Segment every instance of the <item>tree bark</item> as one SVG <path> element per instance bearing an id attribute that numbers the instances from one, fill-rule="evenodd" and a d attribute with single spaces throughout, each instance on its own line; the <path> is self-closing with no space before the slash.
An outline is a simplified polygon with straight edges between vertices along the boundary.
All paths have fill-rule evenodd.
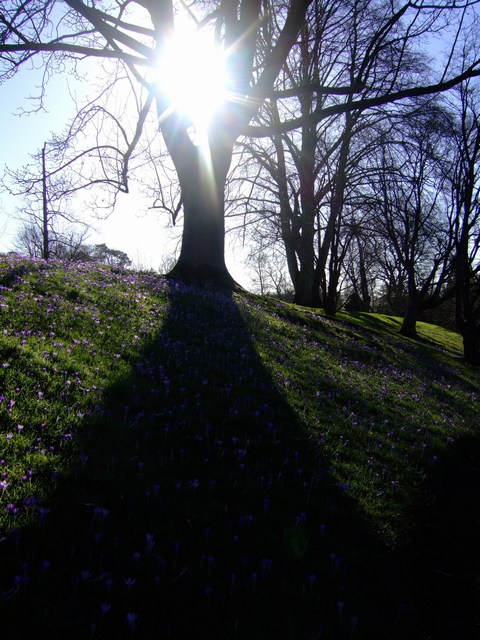
<path id="1" fill-rule="evenodd" d="M 411 338 L 416 339 L 418 336 L 416 329 L 416 324 L 418 316 L 419 310 L 419 302 L 418 297 L 409 295 L 407 308 L 403 320 L 402 326 L 400 331 L 401 335 Z"/>
<path id="2" fill-rule="evenodd" d="M 463 336 L 464 356 L 465 362 L 472 365 L 480 365 L 480 327 L 473 322 L 469 322 L 464 328 L 462 338 Z"/>
<path id="3" fill-rule="evenodd" d="M 228 134 L 228 123 L 221 119 L 209 132 L 208 139 L 200 146 L 196 146 L 190 139 L 185 129 L 175 122 L 173 127 L 164 124 L 162 130 L 167 146 L 176 168 L 179 179 L 183 202 L 184 222 L 181 250 L 177 263 L 169 275 L 184 281 L 211 284 L 225 288 L 231 288 L 238 286 L 229 273 L 225 261 L 225 240 L 224 195 L 226 179 L 232 157 L 234 137 Z"/>
<path id="4" fill-rule="evenodd" d="M 294 304 L 298 304 L 304 306 L 318 308 L 321 306 L 321 302 L 319 290 L 319 284 L 318 275 L 314 267 L 314 263 L 310 261 L 303 264 L 301 263 L 294 286 L 295 291 L 294 298 Z"/>
<path id="5" fill-rule="evenodd" d="M 235 284 L 226 267 L 224 255 L 225 240 L 223 185 L 215 184 L 212 176 L 202 179 L 201 172 L 197 172 L 197 176 L 191 175 L 189 181 L 185 181 L 182 185 L 182 194 L 184 214 L 184 224 L 181 249 L 177 264 L 169 275 L 188 281 L 217 283 L 216 284 L 229 287 Z"/>

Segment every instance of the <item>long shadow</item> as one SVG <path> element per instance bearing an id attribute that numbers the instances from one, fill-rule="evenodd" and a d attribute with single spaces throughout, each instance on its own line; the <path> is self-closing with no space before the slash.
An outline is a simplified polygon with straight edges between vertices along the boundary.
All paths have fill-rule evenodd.
<path id="1" fill-rule="evenodd" d="M 427 638 L 417 625 L 405 567 L 369 531 L 353 501 L 339 489 L 319 451 L 309 439 L 300 420 L 285 401 L 261 363 L 233 298 L 226 294 L 192 289 L 171 283 L 172 301 L 169 316 L 132 368 L 131 375 L 106 392 L 104 404 L 95 419 L 85 424 L 77 463 L 52 496 L 51 509 L 36 527 L 10 536 L 1 551 L 9 556 L 1 579 L 3 638 L 94 638 L 295 640 L 359 638 L 380 639 Z"/>
<path id="2" fill-rule="evenodd" d="M 443 640 L 469 639 L 480 638 L 480 509 L 480 438 L 472 435 L 462 435 L 448 449 L 438 453 L 438 460 L 426 480 L 421 501 L 416 508 L 417 528 L 413 543 L 416 554 L 414 588 L 416 598 L 423 603 L 420 612 L 420 624 L 429 628 L 432 638 Z"/>

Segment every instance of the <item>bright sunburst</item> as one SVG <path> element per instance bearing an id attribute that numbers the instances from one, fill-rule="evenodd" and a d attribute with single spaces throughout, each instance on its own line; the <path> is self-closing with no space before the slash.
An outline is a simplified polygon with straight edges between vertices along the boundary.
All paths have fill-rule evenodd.
<path id="1" fill-rule="evenodd" d="M 187 23 L 182 23 L 176 30 L 175 37 L 166 45 L 159 63 L 159 82 L 173 109 L 184 116 L 194 127 L 196 135 L 204 134 L 212 118 L 227 97 L 226 57 L 224 51 L 214 44 L 212 32 L 196 29 Z"/>

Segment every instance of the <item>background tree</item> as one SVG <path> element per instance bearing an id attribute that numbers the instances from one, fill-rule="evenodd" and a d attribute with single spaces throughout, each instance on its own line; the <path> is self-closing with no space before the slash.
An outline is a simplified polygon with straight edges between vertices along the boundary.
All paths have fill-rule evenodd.
<path id="1" fill-rule="evenodd" d="M 281 299 L 293 300 L 293 296 L 286 267 L 285 255 L 281 251 L 281 244 L 277 242 L 271 242 L 268 232 L 264 234 L 261 233 L 262 224 L 255 227 L 255 234 L 249 242 L 249 251 L 246 262 L 247 269 L 253 290 L 261 295 L 273 295 Z"/>
<path id="2" fill-rule="evenodd" d="M 262 136 L 271 133 L 271 127 L 249 125 L 261 105 L 277 97 L 288 100 L 290 91 L 298 96 L 298 88 L 287 83 L 279 87 L 277 80 L 305 22 L 309 0 L 291 0 L 281 3 L 240 0 L 236 2 L 195 3 L 188 10 L 200 28 L 212 27 L 218 45 L 222 45 L 228 53 L 229 96 L 217 110 L 213 119 L 201 134 L 202 144 L 197 146 L 190 136 L 191 121 L 175 108 L 158 72 L 159 59 L 167 50 L 169 40 L 174 33 L 179 8 L 169 0 L 159 3 L 152 0 L 122 1 L 113 4 L 70 0 L 58 5 L 51 0 L 25 0 L 2 3 L 0 17 L 0 78 L 7 79 L 35 55 L 44 55 L 46 76 L 68 63 L 89 57 L 111 62 L 136 87 L 137 116 L 132 136 L 123 135 L 130 128 L 113 113 L 114 107 L 89 110 L 91 117 L 112 118 L 123 137 L 122 153 L 108 152 L 109 145 L 105 143 L 99 161 L 120 174 L 119 187 L 128 181 L 128 162 L 139 142 L 152 105 L 156 104 L 163 138 L 176 170 L 181 190 L 184 218 L 182 246 L 174 272 L 176 276 L 208 278 L 224 283 L 232 283 L 224 261 L 224 188 L 235 142 L 241 135 Z M 300 113 L 298 109 L 282 111 L 281 132 L 291 131 L 309 122 L 314 124 L 332 115 L 366 109 L 418 94 L 442 91 L 479 71 L 478 59 L 460 75 L 450 74 L 448 64 L 431 83 L 424 85 L 415 70 L 393 77 L 385 90 L 374 96 L 357 96 L 356 87 L 374 87 L 376 83 L 376 60 L 397 41 L 403 62 L 408 62 L 401 38 L 411 39 L 452 27 L 452 19 L 478 4 L 472 0 L 460 5 L 445 3 L 424 5 L 406 2 L 393 9 L 390 2 L 382 2 L 375 6 L 379 20 L 364 43 L 362 62 L 356 70 L 357 84 L 346 91 L 342 79 L 331 76 L 326 87 L 310 83 L 301 87 L 301 94 L 311 93 L 317 97 L 340 94 L 340 98 L 328 106 L 319 98 L 310 114 Z M 262 29 L 272 15 L 268 28 L 273 30 L 270 47 L 263 47 Z M 122 108 L 128 118 L 136 111 Z M 112 86 L 118 76 L 113 74 L 109 81 Z"/>
<path id="3" fill-rule="evenodd" d="M 448 177 L 451 189 L 452 206 L 454 210 L 455 272 L 455 310 L 456 326 L 463 336 L 465 358 L 469 363 L 480 364 L 480 292 L 479 288 L 480 264 L 480 90 L 478 82 L 467 81 L 458 87 L 451 97 L 450 104 L 455 114 L 453 133 L 454 139 L 451 168 Z"/>
<path id="4" fill-rule="evenodd" d="M 62 251 L 72 251 L 74 246 L 84 242 L 89 230 L 89 225 L 80 220 L 74 208 L 74 201 L 78 191 L 78 179 L 68 166 L 59 162 L 58 142 L 54 139 L 49 146 L 46 141 L 41 150 L 31 156 L 32 162 L 15 171 L 7 169 L 1 184 L 2 189 L 11 195 L 20 198 L 22 204 L 17 209 L 18 217 L 23 223 L 17 236 L 17 247 L 36 257 L 41 257 L 47 260 L 51 257 L 58 257 Z"/>
<path id="5" fill-rule="evenodd" d="M 110 249 L 106 244 L 103 243 L 87 247 L 85 251 L 86 255 L 86 259 L 96 262 L 99 262 L 108 266 L 118 268 L 125 268 L 131 265 L 131 261 L 126 253 L 120 250 Z"/>
<path id="6" fill-rule="evenodd" d="M 58 226 L 50 231 L 48 244 L 49 250 L 49 258 L 68 260 L 80 260 L 85 258 L 85 243 L 88 237 L 89 230 L 88 227 L 75 228 L 63 226 L 61 230 Z M 36 258 L 44 258 L 44 237 L 42 231 L 37 225 L 26 222 L 18 231 L 15 241 L 15 248 L 21 253 Z"/>
<path id="7" fill-rule="evenodd" d="M 243 210 L 258 220 L 267 219 L 271 224 L 271 237 L 280 237 L 284 245 L 289 272 L 295 291 L 295 302 L 311 306 L 322 306 L 330 313 L 336 312 L 344 259 L 349 249 L 352 198 L 358 198 L 359 168 L 368 173 L 375 141 L 375 129 L 379 121 L 397 117 L 394 108 L 373 109 L 375 104 L 384 104 L 386 95 L 394 93 L 395 87 L 408 85 L 415 76 L 418 82 L 430 70 L 413 48 L 416 39 L 428 32 L 439 15 L 432 15 L 405 30 L 403 14 L 391 15 L 386 4 L 375 6 L 363 1 L 336 3 L 318 0 L 310 5 L 305 25 L 277 83 L 277 91 L 257 117 L 257 122 L 273 133 L 268 141 L 247 140 L 241 159 L 239 177 L 243 188 Z M 298 113 L 298 130 L 288 131 L 282 124 L 290 113 Z M 368 84 L 362 80 L 370 75 L 376 82 Z M 238 203 L 234 215 L 240 215 Z M 335 77 L 335 87 L 328 86 Z M 319 122 L 317 116 L 321 112 L 323 119 Z M 359 109 L 360 103 L 369 109 Z M 314 92 L 311 87 L 322 87 Z"/>
<path id="8" fill-rule="evenodd" d="M 345 274 L 345 309 L 354 312 L 370 312 L 374 308 L 375 298 L 378 293 L 377 283 L 380 270 L 378 256 L 381 251 L 381 245 L 377 236 L 373 233 L 371 224 L 367 221 L 358 218 L 358 211 L 348 220 L 350 240 L 344 266 Z"/>
<path id="9" fill-rule="evenodd" d="M 453 230 L 448 201 L 444 188 L 443 160 L 448 153 L 449 118 L 440 107 L 430 101 L 421 103 L 415 112 L 400 122 L 397 131 L 397 140 L 387 142 L 379 148 L 379 170 L 374 181 L 376 192 L 376 210 L 374 218 L 376 228 L 388 246 L 387 255 L 394 256 L 393 262 L 398 279 L 396 286 L 397 293 L 405 295 L 406 307 L 401 333 L 410 337 L 416 337 L 416 322 L 419 314 L 426 309 L 438 306 L 452 291 L 447 285 L 451 283 L 453 242 Z M 386 265 L 386 271 L 392 273 L 392 268 Z"/>

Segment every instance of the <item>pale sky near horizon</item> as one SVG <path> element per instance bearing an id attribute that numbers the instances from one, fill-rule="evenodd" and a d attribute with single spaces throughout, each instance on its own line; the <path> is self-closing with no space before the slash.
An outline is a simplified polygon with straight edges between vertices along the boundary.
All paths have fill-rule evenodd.
<path id="1" fill-rule="evenodd" d="M 41 73 L 37 70 L 23 69 L 13 78 L 0 85 L 1 116 L 0 121 L 0 175 L 4 173 L 5 165 L 14 170 L 29 162 L 29 154 L 39 151 L 52 132 L 60 133 L 70 117 L 74 115 L 74 108 L 69 93 L 75 87 L 71 77 L 67 74 L 53 76 L 48 83 L 45 102 L 46 111 L 19 116 L 21 109 L 28 110 L 32 104 L 27 97 L 38 94 L 36 87 L 41 83 Z M 148 210 L 149 203 L 134 189 L 129 195 L 120 194 L 117 208 L 106 221 L 91 220 L 97 231 L 91 231 L 87 242 L 93 244 L 105 242 L 111 248 L 125 251 L 137 267 L 160 270 L 163 259 L 172 253 L 177 242 L 175 238 L 179 236 L 179 228 L 173 231 L 166 228 L 168 221 L 167 214 Z M 14 217 L 16 208 L 21 206 L 21 200 L 0 192 L 0 253 L 12 250 L 19 223 Z M 248 287 L 249 281 L 242 260 L 235 258 L 242 253 L 233 249 L 227 237 L 226 261 L 233 277 L 244 286 Z"/>

